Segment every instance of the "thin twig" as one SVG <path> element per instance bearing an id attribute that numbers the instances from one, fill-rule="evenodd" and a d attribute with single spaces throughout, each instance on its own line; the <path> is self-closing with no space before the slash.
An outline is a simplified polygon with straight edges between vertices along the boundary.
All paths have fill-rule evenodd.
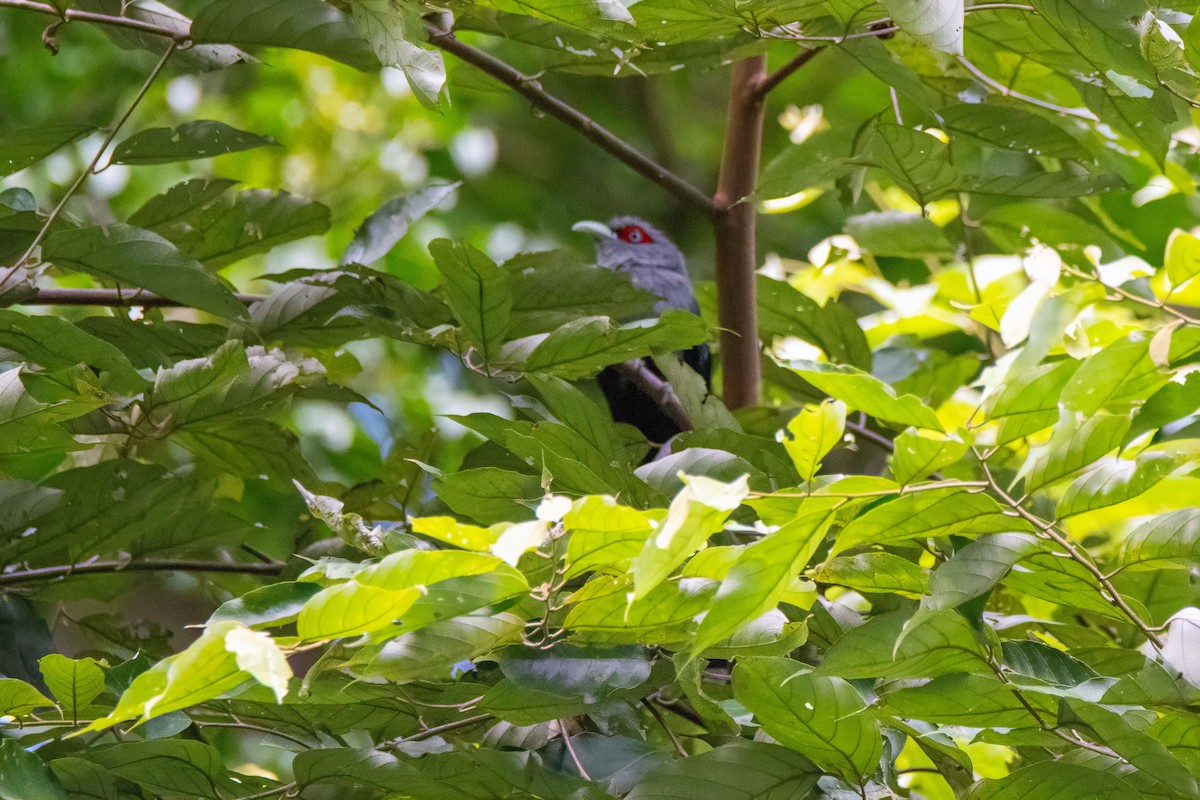
<path id="1" fill-rule="evenodd" d="M 768 75 L 755 89 L 755 93 L 758 97 L 762 97 L 777 88 L 782 82 L 803 67 L 825 48 L 820 46 L 803 50 L 784 65 Z"/>
<path id="2" fill-rule="evenodd" d="M 190 31 L 180 30 L 129 17 L 111 15 L 74 9 L 60 10 L 52 5 L 31 0 L 0 0 L 0 7 L 9 7 L 33 11 L 49 15 L 68 22 L 79 21 L 129 29 L 170 39 L 180 45 L 190 42 Z"/>
<path id="3" fill-rule="evenodd" d="M 235 722 L 213 721 L 193 718 L 193 722 L 202 727 L 213 727 L 249 730 L 273 736 L 287 740 L 307 749 L 313 749 L 313 745 L 281 731 L 266 727 L 242 722 Z"/>
<path id="4" fill-rule="evenodd" d="M 574 765 L 583 779 L 589 781 L 593 780 L 586 770 L 583 766 L 577 754 L 571 741 L 570 735 L 567 729 L 567 720 L 559 719 L 559 725 L 560 733 L 562 737 L 565 747 Z"/>
<path id="5" fill-rule="evenodd" d="M 901 486 L 894 489 L 844 493 L 819 491 L 811 493 L 763 492 L 750 492 L 751 497 L 784 497 L 807 498 L 816 496 L 854 499 L 856 498 L 894 496 L 951 488 L 965 489 L 970 493 L 976 493 L 992 486 L 986 481 L 965 481 L 950 479 L 930 483 Z"/>
<path id="6" fill-rule="evenodd" d="M 569 104 L 546 91 L 536 77 L 524 74 L 503 61 L 458 39 L 449 31 L 429 30 L 428 37 L 430 43 L 495 78 L 527 99 L 538 109 L 566 124 L 632 169 L 672 194 L 710 215 L 715 213 L 714 203 L 707 194 L 643 154 L 607 129 Z"/>
<path id="7" fill-rule="evenodd" d="M 19 301 L 21 305 L 130 307 L 182 307 L 182 303 L 144 290 L 51 288 L 37 290 L 30 298 Z M 262 301 L 266 297 L 262 295 L 236 293 L 235 297 L 246 306 Z"/>
<path id="8" fill-rule="evenodd" d="M 411 742 L 420 741 L 447 732 L 472 726 L 481 722 L 491 719 L 494 715 L 484 713 L 429 728 L 404 738 L 401 742 Z"/>
<path id="9" fill-rule="evenodd" d="M 0 574 L 0 586 L 58 579 L 78 574 L 109 574 L 138 571 L 171 571 L 277 575 L 281 573 L 286 565 L 282 562 L 240 562 L 204 561 L 181 559 L 119 560 L 96 561 L 19 570 Z"/>
<path id="10" fill-rule="evenodd" d="M 662 715 L 648 698 L 643 698 L 641 702 L 651 714 L 662 729 L 667 735 L 672 742 L 677 751 L 682 757 L 687 758 L 689 754 L 677 735 L 668 725 Z"/>
<path id="11" fill-rule="evenodd" d="M 1055 529 L 1056 522 L 1044 520 L 1025 509 L 1020 502 L 1009 495 L 994 477 L 986 461 L 975 447 L 973 448 L 992 491 L 1007 505 L 1044 535 L 1064 549 L 1066 555 L 1093 575 L 1103 588 L 1101 595 L 1106 601 L 1122 612 L 1156 649 L 1161 650 L 1163 643 L 1153 630 L 1128 604 L 1106 574 L 1070 540 Z"/>
<path id="12" fill-rule="evenodd" d="M 1071 108 L 1062 106 L 1015 91 L 995 80 L 966 59 L 960 56 L 957 60 L 979 80 L 1003 96 L 1019 100 L 1056 113 L 1094 122 L 1099 118 L 1092 112 L 1085 108 Z"/>
<path id="13" fill-rule="evenodd" d="M 889 438 L 868 428 L 864 425 L 856 422 L 846 421 L 845 428 L 858 437 L 862 437 L 888 453 L 893 453 L 895 449 L 894 442 Z"/>
<path id="14" fill-rule="evenodd" d="M 297 787 L 297 782 L 291 782 L 275 788 L 251 795 L 235 799 L 237 800 L 259 800 L 289 793 Z"/>
<path id="15" fill-rule="evenodd" d="M 1110 290 L 1117 295 L 1119 299 L 1123 299 L 1155 309 L 1172 316 L 1190 326 L 1200 327 L 1200 320 L 1184 313 L 1161 301 L 1153 301 L 1130 292 L 1119 286 L 1113 286 L 1104 282 L 1098 275 L 1085 272 L 1064 264 L 1063 269 L 1074 276 L 1101 284 L 1105 289 Z"/>
<path id="16" fill-rule="evenodd" d="M 21 256 L 0 280 L 0 288 L 23 267 L 43 240 L 54 222 L 67 203 L 93 173 L 101 157 L 138 106 L 179 45 L 178 41 L 172 39 L 161 57 L 143 83 L 133 100 L 120 118 L 106 136 L 87 166 L 48 215 L 33 240 Z"/>

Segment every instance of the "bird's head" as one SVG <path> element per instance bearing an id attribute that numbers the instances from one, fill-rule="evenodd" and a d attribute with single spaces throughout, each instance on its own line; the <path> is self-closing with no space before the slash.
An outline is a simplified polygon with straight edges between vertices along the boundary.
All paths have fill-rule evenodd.
<path id="1" fill-rule="evenodd" d="M 596 256 L 598 265 L 605 268 L 629 273 L 635 276 L 661 271 L 687 277 L 687 269 L 683 254 L 667 236 L 644 220 L 630 216 L 617 216 L 606 224 L 593 221 L 584 221 L 574 224 L 573 230 L 589 233 L 596 237 Z"/>

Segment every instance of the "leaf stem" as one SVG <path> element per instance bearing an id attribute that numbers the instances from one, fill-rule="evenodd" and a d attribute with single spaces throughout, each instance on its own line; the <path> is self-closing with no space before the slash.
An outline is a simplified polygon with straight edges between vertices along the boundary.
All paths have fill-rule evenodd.
<path id="1" fill-rule="evenodd" d="M 182 307 L 181 303 L 141 289 L 131 290 L 111 289 L 46 288 L 37 290 L 29 298 L 20 300 L 19 305 L 75 306 L 140 307 Z M 234 296 L 245 305 L 251 305 L 265 299 L 264 295 L 238 293 Z"/>
<path id="2" fill-rule="evenodd" d="M 574 765 L 582 778 L 588 781 L 593 780 L 587 771 L 583 766 L 573 746 L 569 732 L 567 728 L 567 720 L 560 718 L 559 723 L 560 733 L 562 737 L 565 747 Z"/>

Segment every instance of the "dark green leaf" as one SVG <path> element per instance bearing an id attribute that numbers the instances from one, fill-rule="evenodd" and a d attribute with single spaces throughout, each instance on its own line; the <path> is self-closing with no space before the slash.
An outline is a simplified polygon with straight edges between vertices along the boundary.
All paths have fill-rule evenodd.
<path id="1" fill-rule="evenodd" d="M 377 69 L 379 62 L 345 13 L 329 4 L 315 0 L 214 0 L 203 7 L 192 22 L 191 35 L 195 41 L 203 43 L 229 43 L 247 47 L 260 46 L 282 47 L 308 51 L 324 55 L 365 71 Z"/>
<path id="2" fill-rule="evenodd" d="M 64 123 L 53 123 L 35 127 L 13 130 L 0 135 L 0 178 L 12 174 L 39 161 L 60 148 L 80 139 L 96 130 L 95 126 Z"/>
<path id="3" fill-rule="evenodd" d="M 208 158 L 232 152 L 242 151 L 259 147 L 279 145 L 273 139 L 239 130 L 218 121 L 208 120 L 192 120 L 174 128 L 155 128 L 143 130 L 129 137 L 117 145 L 112 156 L 112 163 L 135 165 L 157 164 Z"/>

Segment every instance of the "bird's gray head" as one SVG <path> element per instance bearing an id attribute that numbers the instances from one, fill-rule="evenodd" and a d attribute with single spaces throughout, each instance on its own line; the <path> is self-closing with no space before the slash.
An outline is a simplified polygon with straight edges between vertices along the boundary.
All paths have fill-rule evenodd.
<path id="1" fill-rule="evenodd" d="M 573 230 L 589 233 L 597 237 L 596 250 L 597 266 L 628 273 L 633 284 L 662 298 L 655 306 L 655 312 L 659 313 L 667 307 L 698 311 L 683 254 L 667 236 L 644 220 L 630 216 L 617 216 L 606 224 L 590 221 L 575 223 Z"/>

